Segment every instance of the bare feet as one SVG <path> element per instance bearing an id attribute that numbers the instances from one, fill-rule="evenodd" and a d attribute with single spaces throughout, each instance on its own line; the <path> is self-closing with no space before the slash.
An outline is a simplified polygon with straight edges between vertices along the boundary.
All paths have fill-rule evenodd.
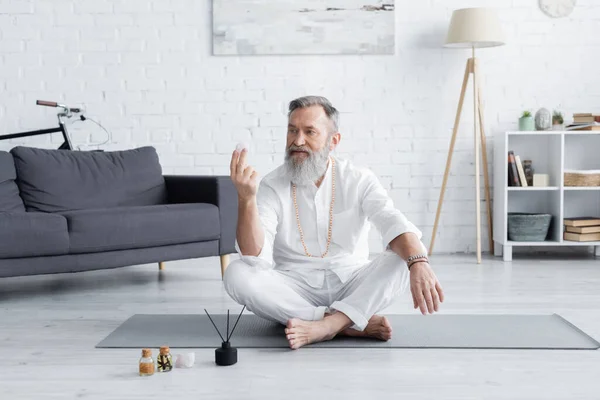
<path id="1" fill-rule="evenodd" d="M 388 320 L 385 316 L 373 315 L 369 321 L 364 331 L 360 331 L 353 329 L 348 328 L 340 333 L 342 335 L 356 337 L 365 337 L 374 338 L 379 340 L 386 341 L 390 340 L 392 336 L 392 327 Z"/>
<path id="2" fill-rule="evenodd" d="M 290 319 L 285 330 L 286 335 L 290 348 L 297 349 L 305 345 L 318 342 L 330 340 L 336 336 L 340 332 L 348 327 L 351 323 L 350 319 L 342 313 L 334 313 L 336 314 L 326 316 L 323 320 L 315 321 L 306 321 L 296 318 Z"/>

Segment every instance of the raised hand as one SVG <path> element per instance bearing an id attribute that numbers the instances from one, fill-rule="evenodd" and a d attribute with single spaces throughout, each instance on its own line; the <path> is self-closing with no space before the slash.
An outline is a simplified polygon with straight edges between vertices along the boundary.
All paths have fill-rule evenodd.
<path id="1" fill-rule="evenodd" d="M 239 199 L 244 200 L 250 200 L 256 196 L 258 186 L 257 181 L 258 174 L 253 167 L 247 165 L 247 149 L 244 149 L 240 152 L 236 150 L 233 152 L 230 166 L 231 178 L 237 190 Z"/>

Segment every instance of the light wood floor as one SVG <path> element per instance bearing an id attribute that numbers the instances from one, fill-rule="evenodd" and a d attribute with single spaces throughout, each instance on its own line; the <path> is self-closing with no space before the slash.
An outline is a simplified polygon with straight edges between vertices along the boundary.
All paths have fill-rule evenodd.
<path id="1" fill-rule="evenodd" d="M 199 260 L 166 263 L 165 270 L 159 274 L 157 264 L 76 274 L 0 279 L 0 399 L 80 398 L 101 399 L 193 398 L 244 399 L 392 398 L 419 399 L 600 399 L 600 351 L 487 350 L 325 349 L 276 350 L 240 349 L 238 364 L 232 367 L 215 367 L 213 350 L 196 350 L 195 368 L 142 378 L 136 375 L 139 350 L 94 349 L 95 345 L 126 319 L 135 313 L 201 313 L 204 307 L 215 313 L 240 309 L 222 290 L 218 257 Z M 516 256 L 511 264 L 488 256 L 478 267 L 473 256 L 434 256 L 433 263 L 448 296 L 442 313 L 559 313 L 596 339 L 600 339 L 600 260 L 587 256 L 559 259 Z M 407 294 L 389 309 L 389 313 L 414 313 Z"/>

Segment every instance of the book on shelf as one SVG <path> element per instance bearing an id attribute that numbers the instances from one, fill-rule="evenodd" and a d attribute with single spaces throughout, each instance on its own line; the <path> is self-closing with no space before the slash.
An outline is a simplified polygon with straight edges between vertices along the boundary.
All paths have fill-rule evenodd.
<path id="1" fill-rule="evenodd" d="M 526 178 L 521 160 L 519 155 L 515 155 L 515 160 L 519 177 L 520 182 L 522 187 L 528 187 L 528 183 Z"/>
<path id="2" fill-rule="evenodd" d="M 577 233 L 565 232 L 564 235 L 564 240 L 581 242 L 596 241 L 600 241 L 600 232 L 596 233 L 591 233 L 583 234 Z"/>
<path id="3" fill-rule="evenodd" d="M 515 156 L 513 151 L 509 151 L 508 153 L 508 157 L 509 181 L 509 186 L 522 186 L 516 164 Z"/>
<path id="4" fill-rule="evenodd" d="M 593 217 L 585 216 L 587 217 L 565 218 L 562 223 L 566 226 L 579 227 L 596 226 L 600 225 L 600 218 L 598 217 Z"/>
<path id="5" fill-rule="evenodd" d="M 593 122 L 595 121 L 600 122 L 600 115 L 595 114 L 591 113 L 574 113 L 573 115 L 574 123 L 588 123 Z"/>
<path id="6" fill-rule="evenodd" d="M 590 123 L 595 121 L 595 120 L 594 116 L 590 115 L 591 116 L 574 117 L 574 123 Z"/>
<path id="7" fill-rule="evenodd" d="M 565 127 L 565 130 L 570 131 L 596 131 L 600 130 L 600 123 L 596 122 L 592 122 L 588 123 L 574 123 L 569 125 Z"/>
<path id="8" fill-rule="evenodd" d="M 570 233 L 586 234 L 593 233 L 600 233 L 600 225 L 596 225 L 598 226 L 586 226 L 580 227 L 570 226 L 566 226 L 566 231 Z"/>

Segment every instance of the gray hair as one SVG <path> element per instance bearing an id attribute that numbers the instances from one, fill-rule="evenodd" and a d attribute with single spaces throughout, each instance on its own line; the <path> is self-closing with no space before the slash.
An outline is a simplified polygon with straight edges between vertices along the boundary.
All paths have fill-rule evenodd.
<path id="1" fill-rule="evenodd" d="M 321 106 L 325 112 L 328 118 L 332 123 L 333 131 L 329 133 L 330 136 L 334 133 L 338 132 L 339 126 L 339 112 L 331 103 L 327 98 L 320 96 L 304 96 L 291 101 L 289 105 L 288 119 L 292 112 L 300 108 L 305 108 L 313 106 Z"/>

